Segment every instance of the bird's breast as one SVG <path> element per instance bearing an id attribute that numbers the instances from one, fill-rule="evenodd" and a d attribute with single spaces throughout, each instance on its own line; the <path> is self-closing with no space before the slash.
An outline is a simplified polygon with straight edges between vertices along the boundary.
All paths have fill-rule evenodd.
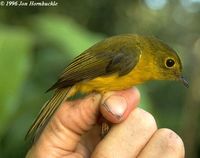
<path id="1" fill-rule="evenodd" d="M 95 78 L 94 79 L 81 82 L 77 85 L 77 89 L 78 88 L 80 92 L 84 93 L 88 93 L 93 91 L 103 93 L 109 91 L 113 91 L 122 90 L 133 87 L 134 86 L 142 82 L 142 80 L 141 76 L 138 76 L 137 73 L 130 73 L 124 76 L 118 76 L 118 74 L 114 74 L 107 76 L 103 76 Z"/>

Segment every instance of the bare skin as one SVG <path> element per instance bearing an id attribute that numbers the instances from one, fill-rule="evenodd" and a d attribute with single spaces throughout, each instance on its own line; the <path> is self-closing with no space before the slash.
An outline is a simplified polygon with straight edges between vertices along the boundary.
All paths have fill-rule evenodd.
<path id="1" fill-rule="evenodd" d="M 43 132 L 27 154 L 26 158 L 90 158 L 137 158 L 183 158 L 185 152 L 183 143 L 180 137 L 176 133 L 169 129 L 158 129 L 154 117 L 149 113 L 137 107 L 139 103 L 140 97 L 138 90 L 136 88 L 117 92 L 109 92 L 101 96 L 98 94 L 92 94 L 82 99 L 65 103 L 61 105 L 45 128 Z M 99 116 L 99 112 L 108 120 L 114 124 L 108 134 L 101 140 L 100 137 L 100 128 L 98 124 Z"/>

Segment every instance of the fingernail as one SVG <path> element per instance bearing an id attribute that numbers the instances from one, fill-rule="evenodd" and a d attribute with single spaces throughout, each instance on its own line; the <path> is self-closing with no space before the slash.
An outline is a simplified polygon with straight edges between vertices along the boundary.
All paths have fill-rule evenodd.
<path id="1" fill-rule="evenodd" d="M 121 96 L 117 96 L 113 95 L 114 96 L 111 96 L 104 101 L 103 105 L 107 111 L 113 115 L 118 119 L 120 120 L 126 110 L 127 106 L 127 103 L 125 98 Z"/>

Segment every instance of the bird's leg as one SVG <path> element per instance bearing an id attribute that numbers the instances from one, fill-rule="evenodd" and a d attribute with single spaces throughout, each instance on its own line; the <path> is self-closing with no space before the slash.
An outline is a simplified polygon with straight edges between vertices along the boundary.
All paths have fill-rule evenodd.
<path id="1" fill-rule="evenodd" d="M 110 129 L 112 124 L 101 115 L 103 114 L 100 114 L 98 118 L 98 122 L 101 128 L 101 131 L 100 136 L 102 140 L 105 136 L 106 136 Z M 103 95 L 107 92 L 104 91 L 100 93 L 102 94 Z"/>
<path id="2" fill-rule="evenodd" d="M 101 138 L 104 138 L 106 136 L 110 129 L 110 123 L 107 121 L 105 121 L 101 123 Z"/>
<path id="3" fill-rule="evenodd" d="M 100 115 L 98 120 L 98 124 L 99 124 L 101 128 L 100 137 L 103 138 L 106 136 L 109 131 L 111 127 L 111 123 L 104 118 L 102 117 L 104 116 Z"/>

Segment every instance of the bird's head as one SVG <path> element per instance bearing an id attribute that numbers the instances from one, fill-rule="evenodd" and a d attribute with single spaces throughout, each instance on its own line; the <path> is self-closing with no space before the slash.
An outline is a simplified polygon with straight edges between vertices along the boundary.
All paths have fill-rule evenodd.
<path id="1" fill-rule="evenodd" d="M 176 52 L 166 44 L 158 39 L 153 37 L 144 37 L 146 38 L 142 40 L 143 42 L 142 46 L 141 44 L 142 51 L 149 60 L 146 61 L 147 65 L 147 69 L 148 67 L 150 68 L 149 71 L 151 75 L 152 73 L 152 79 L 161 80 L 178 80 L 182 82 L 187 87 L 188 87 L 188 83 L 184 78 L 182 75 L 182 64 L 180 59 Z"/>

